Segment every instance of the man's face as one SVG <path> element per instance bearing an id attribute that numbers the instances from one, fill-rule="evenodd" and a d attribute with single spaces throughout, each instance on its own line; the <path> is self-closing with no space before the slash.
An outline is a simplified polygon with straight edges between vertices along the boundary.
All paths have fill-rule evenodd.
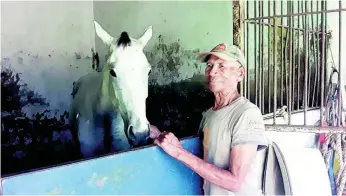
<path id="1" fill-rule="evenodd" d="M 245 70 L 240 65 L 237 61 L 226 61 L 217 57 L 213 55 L 212 55 L 207 62 L 207 66 L 205 70 L 205 73 L 206 79 L 208 83 L 209 88 L 213 93 L 225 91 L 232 91 L 237 89 L 237 85 L 243 78 Z"/>

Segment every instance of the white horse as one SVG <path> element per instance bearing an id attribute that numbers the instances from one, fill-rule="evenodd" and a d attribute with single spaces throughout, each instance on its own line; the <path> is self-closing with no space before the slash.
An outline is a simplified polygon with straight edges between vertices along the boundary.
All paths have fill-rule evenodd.
<path id="1" fill-rule="evenodd" d="M 152 36 L 152 26 L 148 27 L 138 40 L 128 36 L 127 32 L 122 32 L 118 40 L 112 37 L 94 20 L 96 34 L 109 49 L 109 56 L 106 63 L 101 72 L 96 72 L 85 75 L 76 81 L 73 85 L 73 100 L 70 109 L 69 122 L 72 127 L 72 132 L 80 147 L 80 151 L 84 157 L 91 157 L 98 154 L 127 150 L 135 146 L 146 145 L 149 139 L 150 125 L 146 117 L 146 99 L 148 95 L 148 77 L 151 67 L 143 51 L 143 49 Z"/>

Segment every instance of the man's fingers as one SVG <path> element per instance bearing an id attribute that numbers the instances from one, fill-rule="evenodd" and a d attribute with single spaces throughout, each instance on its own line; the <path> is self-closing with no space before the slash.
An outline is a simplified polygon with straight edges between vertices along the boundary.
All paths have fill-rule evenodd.
<path id="1" fill-rule="evenodd" d="M 162 133 L 154 140 L 154 144 L 156 139 L 156 143 L 157 142 L 161 145 L 164 143 L 170 142 L 169 138 L 166 137 L 168 136 L 164 133 Z"/>
<path id="2" fill-rule="evenodd" d="M 166 140 L 164 138 L 162 139 L 158 139 L 160 138 L 154 140 L 154 144 L 156 144 L 156 145 L 161 147 L 162 148 L 164 147 L 162 146 L 166 146 L 165 145 Z"/>
<path id="3" fill-rule="evenodd" d="M 157 127 L 153 125 L 151 125 L 150 128 L 150 133 L 149 137 L 152 139 L 156 139 L 161 133 Z"/>
<path id="4" fill-rule="evenodd" d="M 173 139 L 174 138 L 174 134 L 170 132 L 168 132 L 166 136 L 167 136 L 167 138 Z"/>
<path id="5" fill-rule="evenodd" d="M 165 142 L 166 140 L 165 141 L 166 135 L 165 133 L 161 133 L 157 139 L 161 141 L 159 142 Z"/>
<path id="6" fill-rule="evenodd" d="M 163 131 L 162 133 L 161 131 L 159 135 L 156 135 L 156 137 L 152 139 L 154 139 L 154 144 L 155 144 L 161 147 L 163 144 L 167 143 L 171 143 L 173 136 L 174 135 L 170 132 Z"/>
<path id="7" fill-rule="evenodd" d="M 154 141 L 154 145 L 155 144 L 159 146 L 161 146 L 161 141 L 157 139 L 155 139 Z"/>
<path id="8" fill-rule="evenodd" d="M 150 135 L 148 136 L 152 139 L 155 139 L 160 136 L 161 133 L 159 131 L 153 130 L 154 131 L 150 131 Z"/>

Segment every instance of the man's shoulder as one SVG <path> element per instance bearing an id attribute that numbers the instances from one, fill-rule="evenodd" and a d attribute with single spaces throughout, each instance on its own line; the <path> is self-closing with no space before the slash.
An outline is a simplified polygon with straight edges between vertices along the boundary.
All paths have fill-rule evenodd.
<path id="1" fill-rule="evenodd" d="M 243 109 L 250 109 L 248 108 L 252 109 L 256 109 L 260 110 L 259 107 L 248 99 L 244 97 L 242 97 L 241 101 L 242 105 L 241 106 L 245 108 Z"/>
<path id="2" fill-rule="evenodd" d="M 247 100 L 243 104 L 241 109 L 238 109 L 238 114 L 237 118 L 233 122 L 233 124 L 229 127 L 232 127 L 232 147 L 240 144 L 251 143 L 256 143 L 258 146 L 258 151 L 266 147 L 268 143 L 267 138 L 265 134 L 265 125 L 262 113 L 258 106 L 254 104 Z"/>
<path id="3" fill-rule="evenodd" d="M 227 125 L 227 126 L 236 124 L 240 118 L 245 117 L 250 118 L 263 119 L 263 117 L 259 108 L 259 107 L 246 98 L 242 96 L 237 99 L 233 104 L 220 110 L 216 111 L 212 110 L 212 108 L 207 109 L 205 112 L 203 112 L 201 121 L 200 126 L 200 130 L 204 125 L 204 123 L 210 119 L 215 119 L 208 122 L 210 123 L 217 122 L 218 124 L 223 125 Z M 216 117 L 219 120 L 215 120 Z"/>
<path id="4" fill-rule="evenodd" d="M 242 98 L 236 103 L 235 107 L 231 108 L 232 111 L 231 112 L 236 118 L 237 119 L 244 115 L 250 115 L 256 117 L 262 116 L 261 112 L 258 106 L 250 101 L 250 100 L 244 97 L 240 97 Z"/>

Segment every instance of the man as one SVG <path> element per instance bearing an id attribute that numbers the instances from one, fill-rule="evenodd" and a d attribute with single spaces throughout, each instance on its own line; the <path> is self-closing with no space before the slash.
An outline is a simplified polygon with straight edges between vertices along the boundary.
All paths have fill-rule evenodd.
<path id="1" fill-rule="evenodd" d="M 240 95 L 237 89 L 238 83 L 242 81 L 245 75 L 245 59 L 243 54 L 239 48 L 232 45 L 220 44 L 208 52 L 203 52 L 198 55 L 198 59 L 206 63 L 205 74 L 209 89 L 214 95 L 215 99 L 214 106 L 204 113 L 200 126 L 201 137 L 203 138 L 204 160 L 197 157 L 182 147 L 179 141 L 172 133 L 164 132 L 161 133 L 156 127 L 152 125 L 152 130 L 155 143 L 171 156 L 182 162 L 204 178 L 204 194 L 209 195 L 261 195 L 260 185 L 258 183 L 256 170 L 254 166 L 256 157 L 257 151 L 267 146 L 267 141 L 264 135 L 264 123 L 262 115 L 258 107 L 245 98 Z"/>

